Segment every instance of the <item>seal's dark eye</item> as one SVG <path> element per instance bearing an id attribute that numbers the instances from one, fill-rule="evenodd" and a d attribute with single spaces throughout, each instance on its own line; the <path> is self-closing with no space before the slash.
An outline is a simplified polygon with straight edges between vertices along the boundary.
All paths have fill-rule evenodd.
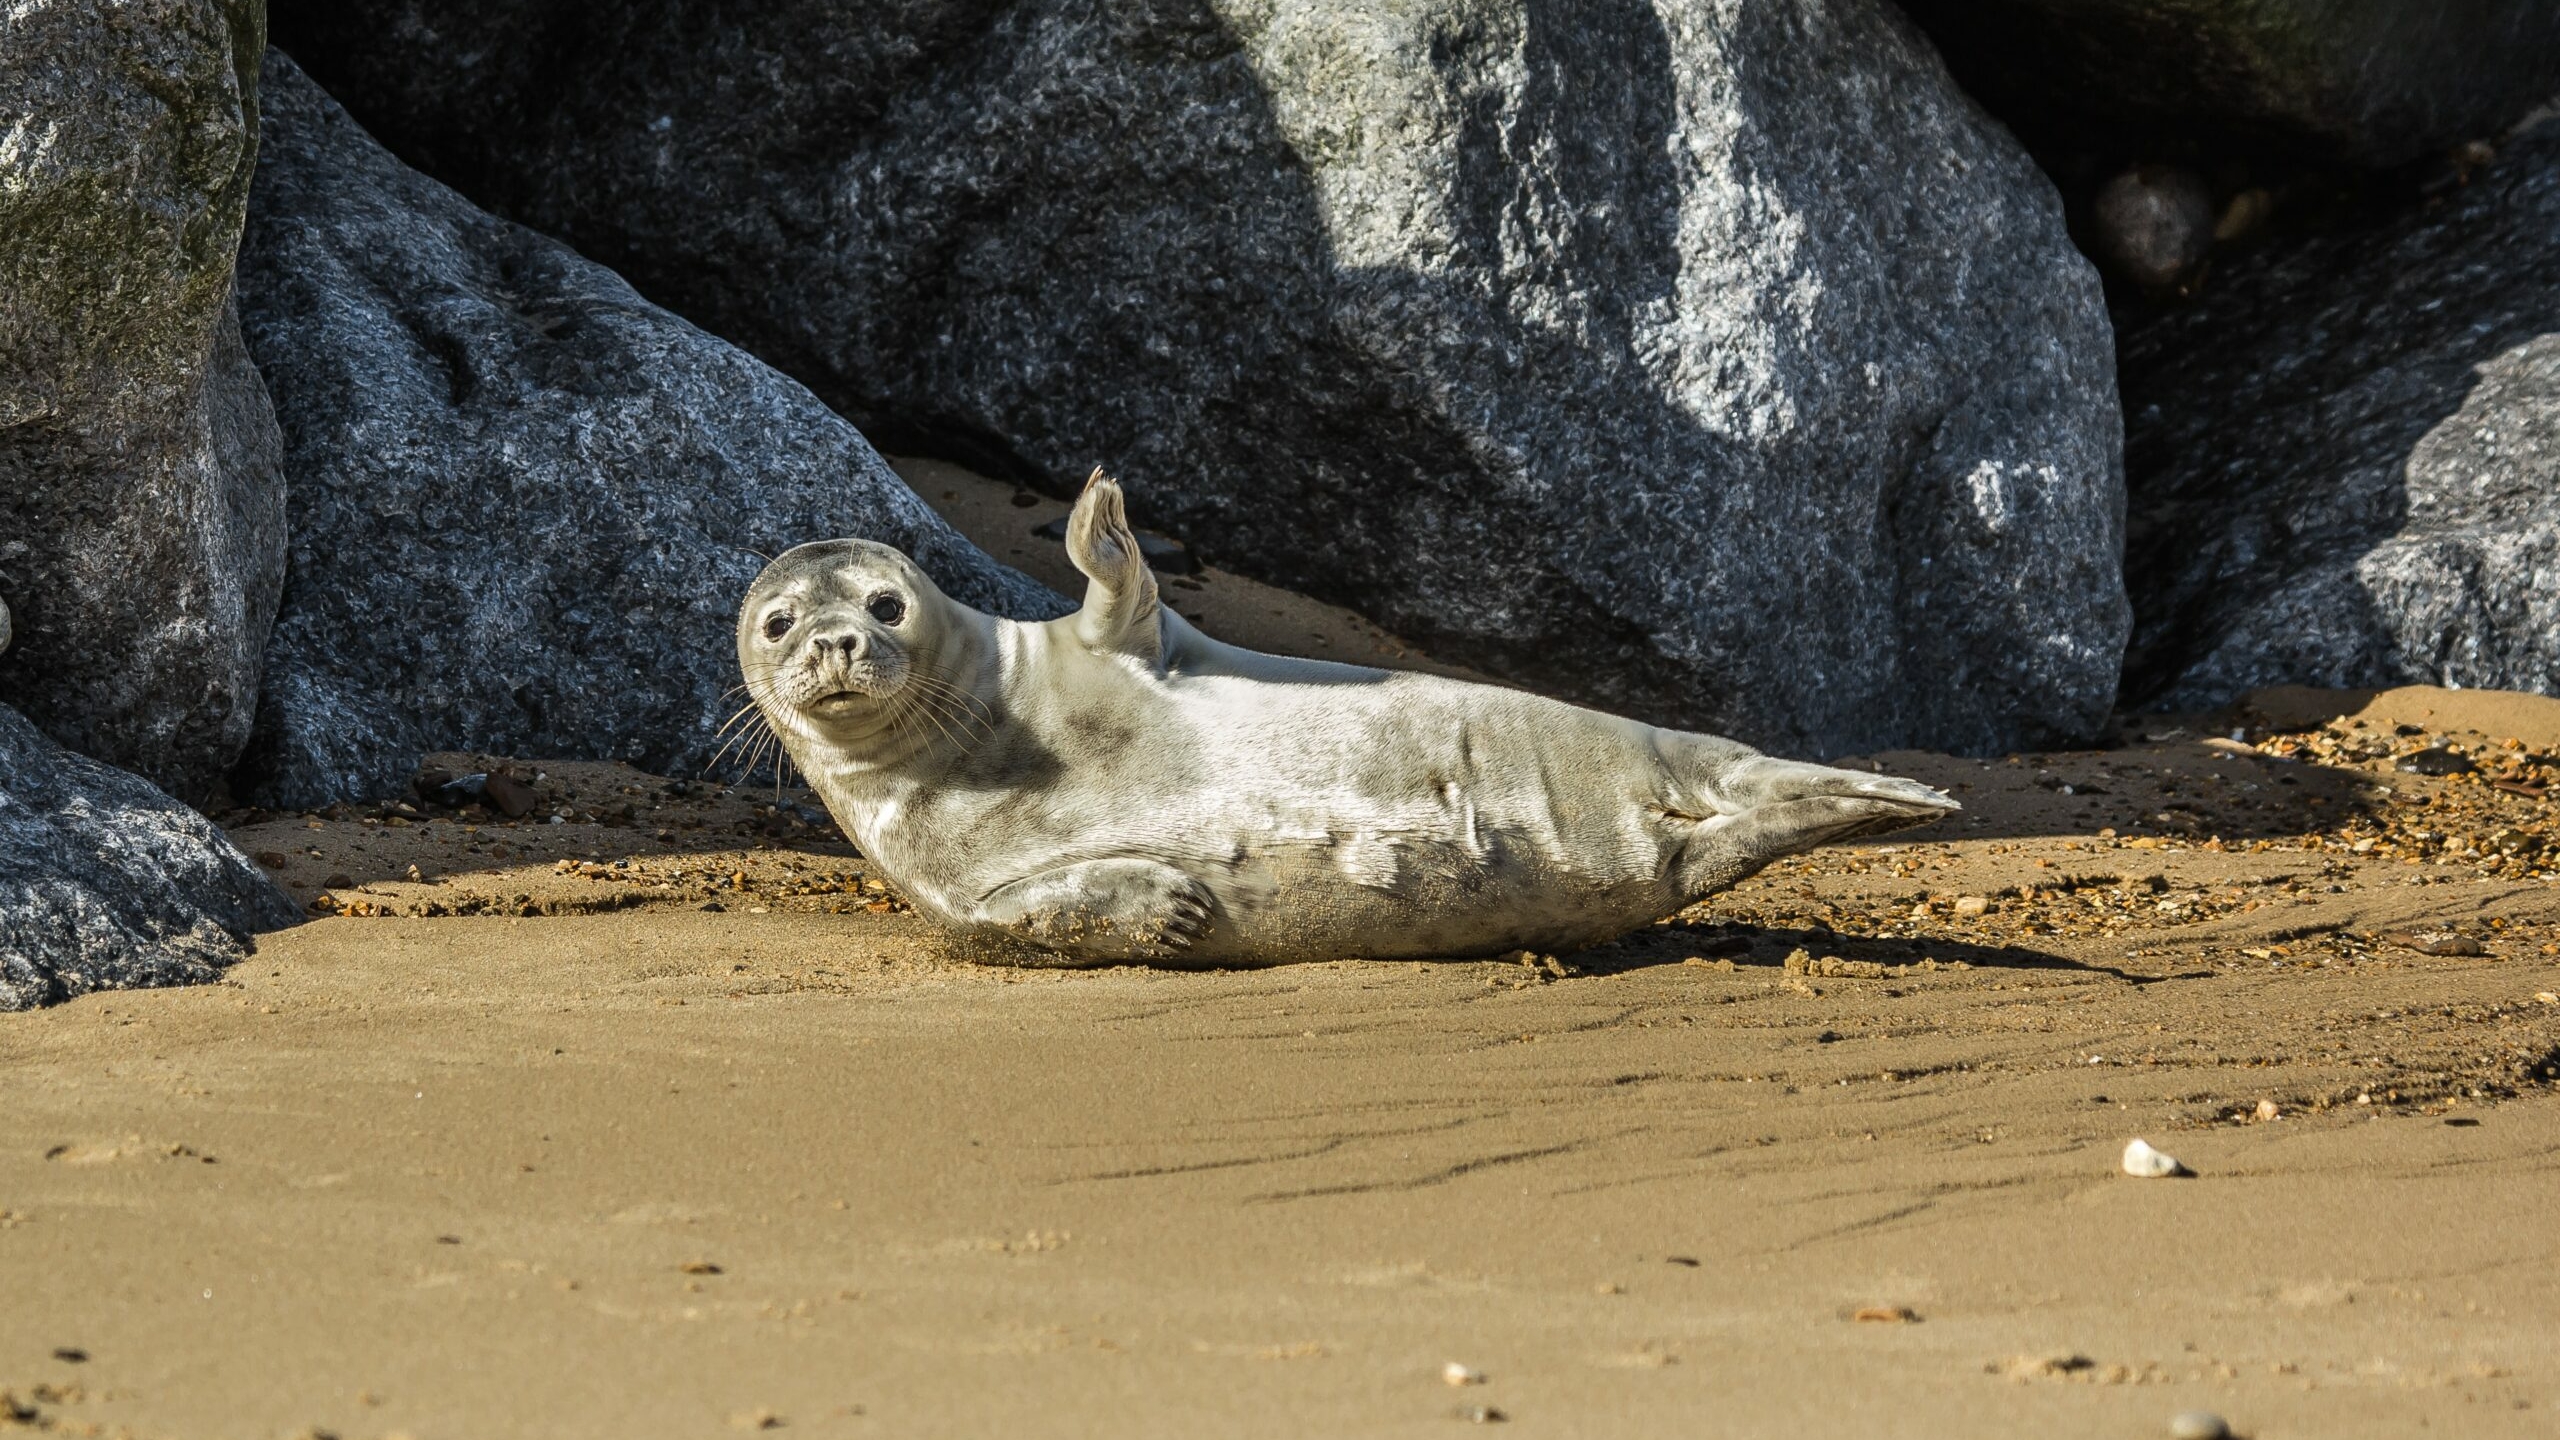
<path id="1" fill-rule="evenodd" d="M 869 613 L 883 624 L 893 626 L 900 624 L 906 613 L 905 601 L 893 594 L 883 594 L 874 597 L 868 604 Z"/>
<path id="2" fill-rule="evenodd" d="M 769 641 L 779 641 L 788 633 L 795 623 L 793 616 L 787 612 L 777 612 L 768 618 L 763 627 L 763 633 Z"/>

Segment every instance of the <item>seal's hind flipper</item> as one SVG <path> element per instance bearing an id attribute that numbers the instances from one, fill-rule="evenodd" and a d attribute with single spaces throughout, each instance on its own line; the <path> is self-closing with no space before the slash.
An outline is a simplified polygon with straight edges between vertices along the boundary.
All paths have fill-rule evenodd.
<path id="1" fill-rule="evenodd" d="M 1089 579 L 1088 591 L 1075 620 L 1075 634 L 1087 648 L 1100 652 L 1129 655 L 1153 666 L 1161 663 L 1163 642 L 1159 620 L 1159 591 L 1127 518 L 1124 496 L 1118 483 L 1096 467 L 1069 516 L 1066 543 L 1071 560 Z"/>
<path id="2" fill-rule="evenodd" d="M 1961 810 L 1961 805 L 1945 793 L 1911 780 L 1752 755 L 1724 767 L 1708 785 L 1717 814 L 1705 818 L 1679 856 L 1680 882 L 1691 900 L 1739 882 L 1774 860 L 1829 844 L 1921 826 Z"/>

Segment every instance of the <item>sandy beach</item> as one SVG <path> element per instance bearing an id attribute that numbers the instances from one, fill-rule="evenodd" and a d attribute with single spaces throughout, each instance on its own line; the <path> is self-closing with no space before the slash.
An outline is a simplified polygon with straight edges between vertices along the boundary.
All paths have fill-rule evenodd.
<path id="1" fill-rule="evenodd" d="M 2560 1402 L 2560 823 L 2560 701 L 2473 692 L 2275 693 L 2228 717 L 2136 723 L 2112 749 L 1982 760 L 1899 753 L 1864 761 L 1956 790 L 1960 822 L 1794 861 L 1624 942 L 1576 955 L 1217 972 L 995 969 L 956 960 L 793 788 L 670 783 L 617 765 L 432 756 L 451 775 L 513 767 L 531 802 L 522 816 L 428 802 L 234 817 L 233 835 L 314 913 L 211 988 L 93 995 L 0 1025 L 1 1428 L 130 1437 L 941 1436 L 1446 1435 L 1477 1423 L 1524 1435 L 2164 1436 L 2173 1413 L 2208 1408 L 2248 1437 L 2549 1436 Z M 2137 1135 L 2184 1161 L 2193 1178 L 2129 1179 L 2117 1159 Z M 1254 609 L 1214 573 L 1193 594 Z M 1333 628 L 1322 649 L 1397 644 Z"/>
<path id="2" fill-rule="evenodd" d="M 1754 4 L 431 4 L 431 0 L 0 2 L 0 1440 L 1432 1440 L 2560 1440 L 2560 95 L 2560 0 L 2346 5 L 2330 0 L 1828 0 Z"/>

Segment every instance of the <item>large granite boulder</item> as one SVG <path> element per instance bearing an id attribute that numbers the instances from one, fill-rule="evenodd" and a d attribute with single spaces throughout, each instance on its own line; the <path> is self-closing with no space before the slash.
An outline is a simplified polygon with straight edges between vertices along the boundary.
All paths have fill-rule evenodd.
<path id="1" fill-rule="evenodd" d="M 1912 743 L 1986 750 L 2086 731 L 2109 713 L 2126 619 L 2120 579 L 2120 425 L 2099 283 L 2068 241 L 2051 185 L 1950 83 L 1924 40 L 1879 0 L 1792 3 L 1448 0 L 1380 8 L 1291 0 L 916 0 L 869 6 L 806 0 L 634 0 L 605 24 L 564 0 L 314 0 L 278 5 L 278 36 L 396 150 L 499 211 L 570 240 L 666 303 L 800 377 L 879 440 L 994 466 L 1060 492 L 1100 462 L 1129 481 L 1138 515 L 1231 567 L 1352 606 L 1447 657 L 1586 702 L 1808 753 Z"/>
<path id="2" fill-rule="evenodd" d="M 291 900 L 236 850 L 217 827 L 138 777 L 57 746 L 14 710 L 0 705 L 0 1011 L 23 1010 L 94 990 L 202 983 L 250 951 L 254 932 L 291 926 L 299 917 Z"/>
<path id="3" fill-rule="evenodd" d="M 18 706 L 65 744 L 139 771 L 190 800 L 205 800 L 248 738 L 263 648 L 284 572 L 284 500 L 274 421 L 229 309 L 234 258 L 254 160 L 263 9 L 258 0 L 127 0 L 123 3 L 0 6 L 0 593 L 16 610 L 17 645 L 0 664 L 0 699 Z"/>
<path id="4" fill-rule="evenodd" d="M 2560 90 L 2560 7 L 2547 0 L 1902 0 L 1940 46 L 1961 81 L 2028 134 L 2153 153 L 2180 142 L 2271 150 L 2311 159 L 2389 166 L 2462 141 L 2494 135 Z"/>
<path id="5" fill-rule="evenodd" d="M 2133 519 L 2128 569 L 2138 620 L 2125 688 L 2128 701 L 2183 707 L 2213 704 L 2269 682 L 2363 687 L 2419 683 L 2560 693 L 2560 123 L 2519 136 L 2500 160 L 2449 203 L 2364 230 L 2300 242 L 2218 271 L 2200 302 L 2128 333 L 2124 356 Z"/>
<path id="6" fill-rule="evenodd" d="M 784 376 L 643 300 L 616 276 L 545 237 L 488 216 L 386 153 L 280 54 L 267 64 L 263 151 L 240 271 L 243 326 L 274 394 L 296 496 L 290 577 L 271 643 L 258 729 L 235 788 L 255 802 L 289 807 L 397 791 L 427 749 L 466 748 L 548 756 L 628 759 L 662 773 L 698 771 L 716 750 L 722 698 L 738 681 L 731 630 L 739 601 L 766 557 L 801 541 L 856 534 L 899 545 L 962 600 L 1009 614 L 1056 613 L 1059 598 L 968 546 L 899 481 L 850 425 Z"/>

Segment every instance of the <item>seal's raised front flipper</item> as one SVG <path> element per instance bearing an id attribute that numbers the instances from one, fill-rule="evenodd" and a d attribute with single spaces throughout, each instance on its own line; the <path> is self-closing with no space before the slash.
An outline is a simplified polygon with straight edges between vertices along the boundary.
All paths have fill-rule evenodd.
<path id="1" fill-rule="evenodd" d="M 1677 859 L 1679 884 L 1690 899 L 1730 887 L 1777 859 L 1828 844 L 1901 830 L 1940 819 L 1963 808 L 1945 793 L 1910 780 L 1754 755 L 1723 766 L 1702 784 L 1717 813 L 1704 817 Z"/>
<path id="2" fill-rule="evenodd" d="M 1163 648 L 1157 583 L 1145 562 L 1127 517 L 1124 496 L 1117 482 L 1096 467 L 1069 517 L 1066 543 L 1071 560 L 1089 581 L 1086 597 L 1074 620 L 1076 636 L 1087 648 L 1099 652 L 1129 655 L 1155 667 L 1161 664 Z"/>

